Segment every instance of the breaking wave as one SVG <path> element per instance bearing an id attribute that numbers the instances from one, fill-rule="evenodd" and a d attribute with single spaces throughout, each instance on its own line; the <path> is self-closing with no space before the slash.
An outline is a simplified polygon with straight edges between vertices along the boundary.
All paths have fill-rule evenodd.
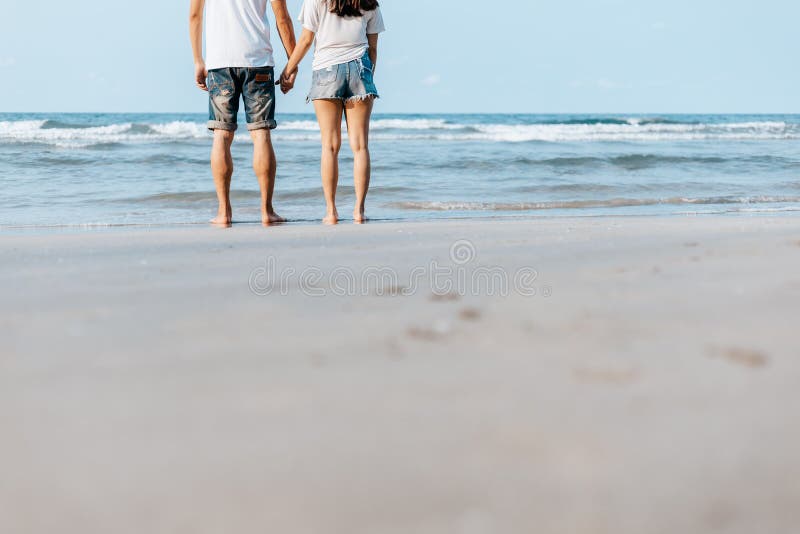
<path id="1" fill-rule="evenodd" d="M 781 121 L 724 122 L 720 123 L 680 122 L 662 119 L 633 118 L 625 119 L 576 119 L 550 120 L 528 123 L 521 119 L 518 124 L 480 123 L 458 118 L 431 118 L 419 119 L 385 118 L 372 121 L 373 138 L 380 140 L 425 140 L 447 142 L 503 142 L 508 143 L 541 142 L 559 143 L 570 142 L 640 142 L 724 140 L 738 141 L 757 140 L 800 140 L 800 125 Z M 208 139 L 209 135 L 204 123 L 189 121 L 175 121 L 160 123 L 137 123 L 129 122 L 105 125 L 89 125 L 57 120 L 21 120 L 17 121 L 0 121 L 0 144 L 19 143 L 34 143 L 69 148 L 138 143 L 177 143 Z M 310 120 L 288 120 L 280 123 L 277 138 L 287 142 L 314 141 L 319 138 L 317 122 Z M 237 139 L 245 142 L 248 138 L 247 133 L 241 130 Z"/>
<path id="2" fill-rule="evenodd" d="M 497 212 L 521 212 L 525 211 L 616 208 L 663 205 L 744 205 L 800 203 L 800 197 L 794 196 L 765 196 L 743 197 L 723 196 L 721 197 L 709 197 L 693 198 L 679 197 L 634 199 L 636 198 L 623 198 L 588 200 L 574 200 L 531 202 L 470 202 L 448 201 L 418 201 L 389 203 L 388 207 L 401 210 L 446 212 L 451 211 L 472 212 L 476 211 Z M 794 209 L 797 207 L 780 208 L 781 209 Z"/>

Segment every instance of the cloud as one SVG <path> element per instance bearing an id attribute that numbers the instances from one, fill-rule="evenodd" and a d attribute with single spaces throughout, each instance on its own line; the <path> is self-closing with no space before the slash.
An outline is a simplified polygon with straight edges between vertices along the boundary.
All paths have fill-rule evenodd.
<path id="1" fill-rule="evenodd" d="M 438 74 L 432 74 L 424 78 L 421 82 L 421 84 L 427 86 L 431 86 L 438 85 L 441 81 L 441 76 Z"/>
<path id="2" fill-rule="evenodd" d="M 87 72 L 87 77 L 90 81 L 95 82 L 102 83 L 106 83 L 106 78 L 103 76 L 94 72 L 89 72 L 88 74 Z"/>
<path id="3" fill-rule="evenodd" d="M 5 68 L 12 67 L 17 64 L 16 63 L 16 59 L 12 57 L 0 57 L 0 68 Z"/>
<path id="4" fill-rule="evenodd" d="M 652 24 L 652 29 L 658 31 L 659 31 L 667 29 L 667 25 L 665 22 L 659 21 Z"/>

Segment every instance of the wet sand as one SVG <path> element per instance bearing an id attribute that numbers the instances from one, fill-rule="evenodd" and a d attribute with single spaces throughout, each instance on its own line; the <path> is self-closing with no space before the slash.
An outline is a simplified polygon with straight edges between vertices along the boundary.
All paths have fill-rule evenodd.
<path id="1" fill-rule="evenodd" d="M 316 226 L 161 229 L 0 237 L 0 532 L 102 534 L 258 532 L 313 533 L 743 533 L 793 533 L 800 522 L 800 433 L 795 428 L 800 416 L 800 217 L 706 217 L 556 219 Z M 451 271 L 431 284 L 431 270 Z"/>

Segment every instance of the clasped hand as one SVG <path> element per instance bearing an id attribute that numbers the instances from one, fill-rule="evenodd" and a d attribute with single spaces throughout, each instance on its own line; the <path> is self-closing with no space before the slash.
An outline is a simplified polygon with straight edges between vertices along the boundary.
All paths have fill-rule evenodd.
<path id="1" fill-rule="evenodd" d="M 298 72 L 298 68 L 296 67 L 291 71 L 287 70 L 288 66 L 286 67 L 282 73 L 278 82 L 276 82 L 276 85 L 280 85 L 282 93 L 286 94 L 293 89 L 296 79 Z"/>

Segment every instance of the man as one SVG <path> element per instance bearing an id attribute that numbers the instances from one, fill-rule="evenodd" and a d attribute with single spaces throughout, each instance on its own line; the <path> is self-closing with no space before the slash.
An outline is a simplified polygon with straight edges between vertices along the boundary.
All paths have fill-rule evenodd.
<path id="1" fill-rule="evenodd" d="M 273 49 L 270 42 L 270 27 L 267 19 L 266 6 L 269 0 L 191 0 L 190 17 L 190 34 L 194 56 L 196 85 L 201 89 L 209 92 L 210 112 L 208 128 L 214 132 L 211 166 L 219 204 L 218 214 L 210 223 L 228 228 L 232 221 L 230 190 L 233 167 L 231 147 L 236 129 L 240 96 L 244 101 L 248 128 L 254 144 L 253 167 L 261 189 L 261 206 L 262 224 L 267 225 L 284 221 L 274 211 L 272 201 L 276 171 L 276 160 L 269 131 L 275 128 L 275 85 Z M 293 24 L 284 0 L 270 0 L 279 34 L 287 56 L 291 56 L 296 44 Z M 207 62 L 203 56 L 203 20 L 205 7 L 207 22 L 206 42 Z"/>

